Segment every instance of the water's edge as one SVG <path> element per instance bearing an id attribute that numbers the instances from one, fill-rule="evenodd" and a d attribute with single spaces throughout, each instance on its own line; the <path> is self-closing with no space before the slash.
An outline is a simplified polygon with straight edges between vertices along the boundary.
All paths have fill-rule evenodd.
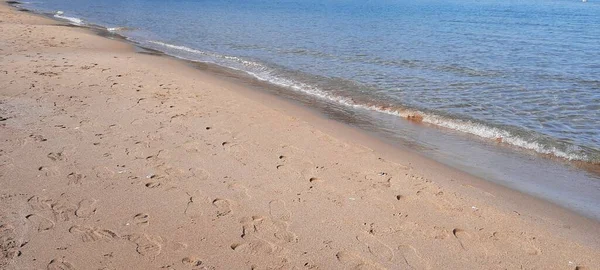
<path id="1" fill-rule="evenodd" d="M 433 159 L 467 172 L 481 178 L 491 180 L 502 185 L 557 204 L 567 208 L 585 216 L 600 220 L 600 205 L 597 200 L 589 200 L 590 196 L 583 196 L 583 200 L 573 202 L 569 199 L 563 200 L 562 196 L 557 193 L 568 192 L 557 187 L 565 183 L 550 183 L 551 185 L 540 192 L 535 190 L 539 188 L 531 183 L 518 183 L 521 179 L 513 177 L 517 172 L 511 175 L 503 175 L 509 180 L 498 180 L 503 177 L 486 172 L 478 171 L 477 164 L 472 167 L 461 165 L 459 161 L 453 162 L 451 156 L 440 157 L 433 154 Z M 27 11 L 64 22 L 66 21 L 76 26 L 89 29 L 101 36 L 127 41 L 140 49 L 140 52 L 160 55 L 164 55 L 193 62 L 197 62 L 209 65 L 213 68 L 228 69 L 240 76 L 249 75 L 245 71 L 209 62 L 198 61 L 170 54 L 151 46 L 145 46 L 120 34 L 118 29 L 110 29 L 99 25 L 85 24 L 82 19 L 79 24 L 74 21 L 56 16 L 58 14 L 39 13 L 32 10 L 22 10 Z M 425 120 L 428 119 L 433 119 L 421 112 L 413 110 L 409 108 L 397 109 L 383 107 L 377 110 L 358 104 L 353 104 L 351 100 L 347 101 L 347 106 L 364 111 L 368 114 L 373 112 L 378 113 L 382 113 L 392 116 L 390 119 L 396 127 L 419 129 L 421 133 L 424 126 L 434 127 L 433 130 L 439 129 L 438 127 L 445 127 L 436 123 L 435 120 Z M 340 100 L 331 100 L 328 96 L 310 95 L 310 97 L 302 103 L 309 106 L 314 105 L 315 98 L 324 104 L 320 109 L 332 118 L 356 126 L 366 131 L 366 123 L 355 122 L 346 118 L 348 116 L 340 116 L 333 112 L 327 112 L 326 104 L 331 101 L 338 102 Z M 561 172 L 557 176 L 559 181 L 561 174 L 574 175 L 578 178 L 584 178 L 583 181 L 589 183 L 589 176 L 581 176 L 581 173 L 572 171 L 568 168 L 566 169 L 557 169 Z M 498 147 L 498 138 L 503 142 L 504 138 L 500 137 L 495 137 L 492 132 L 491 141 L 482 143 L 492 147 Z M 594 188 L 587 188 L 591 193 L 600 191 L 600 184 L 597 182 L 591 182 Z M 597 172 L 597 166 L 587 163 L 582 167 L 590 171 Z M 549 158 L 556 161 L 555 156 L 560 157 L 559 155 L 551 155 L 551 153 L 543 153 L 537 157 Z M 260 81 L 267 84 L 272 83 L 259 77 L 249 74 L 251 79 Z M 471 136 L 462 136 L 468 140 L 487 138 L 476 134 L 465 132 L 478 137 L 473 139 Z M 579 188 L 586 189 L 585 184 L 579 183 L 577 189 L 574 193 L 580 192 Z M 274 84 L 275 87 L 285 88 L 289 88 L 289 85 Z M 556 167 L 545 173 L 551 175 L 555 174 Z M 514 151 L 516 147 L 506 146 L 504 150 Z M 532 174 L 523 174 L 519 178 L 526 178 L 532 176 Z M 567 162 L 567 166 L 579 165 L 579 163 Z M 434 133 L 428 137 L 440 135 L 434 131 L 430 131 Z M 19 8 L 18 2 L 14 3 L 8 3 Z M 293 94 L 285 93 L 289 97 L 295 99 Z M 401 124 L 394 119 L 403 119 Z M 411 141 L 403 145 L 414 145 Z M 431 157 L 432 153 L 430 152 L 424 155 Z M 565 158 L 568 160 L 579 160 L 575 158 Z M 558 163 L 564 165 L 564 161 L 558 160 Z M 512 166 L 511 163 L 506 163 L 505 166 Z M 298 90 L 294 92 L 301 93 L 304 91 Z M 571 195 L 561 194 L 568 198 Z M 456 136 L 456 133 L 449 136 Z M 391 139 L 398 139 L 396 136 Z M 378 133 L 376 132 L 367 132 L 370 133 Z M 525 154 L 526 158 L 529 154 Z M 417 147 L 417 152 L 420 152 Z"/>
<path id="2" fill-rule="evenodd" d="M 389 115 L 415 122 L 459 132 L 498 144 L 510 146 L 537 153 L 544 157 L 557 158 L 572 161 L 581 162 L 600 167 L 600 150 L 555 138 L 532 130 L 527 130 L 516 126 L 493 124 L 463 115 L 459 116 L 442 112 L 357 96 L 345 95 L 343 91 L 333 93 L 325 91 L 318 86 L 305 83 L 281 75 L 270 66 L 259 62 L 234 56 L 224 55 L 160 41 L 136 38 L 127 34 L 131 29 L 124 27 L 110 27 L 88 23 L 84 19 L 66 15 L 61 11 L 53 12 L 33 10 L 31 11 L 78 26 L 82 26 L 104 31 L 106 35 L 114 35 L 127 40 L 138 46 L 162 52 L 171 56 L 186 60 L 216 64 L 225 68 L 240 71 L 253 78 L 304 95 L 308 95 L 347 110 L 361 111 L 365 113 L 375 112 L 384 115 Z"/>

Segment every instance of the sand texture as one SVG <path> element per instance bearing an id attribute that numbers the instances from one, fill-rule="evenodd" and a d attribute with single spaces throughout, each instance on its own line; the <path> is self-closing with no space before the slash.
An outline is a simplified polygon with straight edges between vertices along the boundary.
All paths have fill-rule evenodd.
<path id="1" fill-rule="evenodd" d="M 252 98 L 235 83 L 209 75 L 168 57 L 136 53 L 130 44 L 101 37 L 86 30 L 0 5 L 0 269 L 554 269 L 599 269 L 598 223 L 590 221 L 584 225 L 578 220 L 531 210 L 523 203 L 511 203 L 492 189 L 483 189 L 466 183 L 468 177 L 453 170 L 412 159 L 402 151 L 394 159 L 350 139 L 343 138 L 259 95 Z"/>

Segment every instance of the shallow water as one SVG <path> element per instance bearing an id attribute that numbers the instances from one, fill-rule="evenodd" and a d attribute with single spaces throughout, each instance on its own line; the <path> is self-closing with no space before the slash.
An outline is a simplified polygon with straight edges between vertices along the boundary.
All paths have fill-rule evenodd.
<path id="1" fill-rule="evenodd" d="M 498 1 L 494 0 L 472 1 L 459 0 L 399 1 L 334 1 L 295 0 L 279 1 L 254 0 L 246 1 L 161 1 L 155 0 L 135 1 L 48 0 L 30 3 L 32 7 L 50 12 L 63 11 L 59 16 L 78 24 L 93 23 L 105 26 L 143 45 L 188 59 L 215 63 L 245 71 L 257 78 L 297 91 L 336 102 L 340 105 L 402 116 L 420 114 L 426 122 L 567 159 L 600 162 L 600 2 L 592 1 L 585 3 L 573 0 Z"/>
<path id="2" fill-rule="evenodd" d="M 567 164 L 541 159 L 531 151 L 569 160 L 580 160 L 590 163 L 600 162 L 600 2 L 591 1 L 587 3 L 566 0 L 500 1 L 485 0 L 479 1 L 386 1 L 298 0 L 276 1 L 163 1 L 153 0 L 135 1 L 48 0 L 23 5 L 78 25 L 100 25 L 143 46 L 185 59 L 218 64 L 276 86 L 274 93 L 298 100 L 309 106 L 317 107 L 331 117 L 413 147 L 428 156 L 492 181 L 554 202 L 600 221 L 600 180 L 598 175 L 585 172 Z M 416 119 L 442 129 L 427 129 L 401 119 L 418 114 Z"/>

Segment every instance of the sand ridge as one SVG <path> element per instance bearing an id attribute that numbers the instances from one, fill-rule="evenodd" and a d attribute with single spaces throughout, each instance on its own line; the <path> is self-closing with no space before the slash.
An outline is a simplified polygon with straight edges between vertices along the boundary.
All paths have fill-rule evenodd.
<path id="1" fill-rule="evenodd" d="M 570 238 L 570 222 L 539 218 L 497 207 L 498 197 L 475 189 L 485 200 L 474 198 L 440 184 L 444 171 L 424 175 L 418 165 L 388 160 L 369 148 L 335 137 L 306 122 L 231 90 L 229 85 L 196 73 L 175 60 L 135 53 L 129 45 L 0 5 L 0 230 L 0 269 L 474 269 L 599 269 L 600 249 Z"/>

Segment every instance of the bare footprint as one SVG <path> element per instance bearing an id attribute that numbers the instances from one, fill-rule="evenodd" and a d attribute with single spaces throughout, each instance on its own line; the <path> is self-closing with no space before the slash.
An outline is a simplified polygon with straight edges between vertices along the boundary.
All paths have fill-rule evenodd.
<path id="1" fill-rule="evenodd" d="M 136 244 L 137 246 L 136 250 L 140 255 L 153 258 L 159 255 L 162 249 L 162 245 L 157 241 L 145 234 L 135 234 L 126 236 L 128 240 Z"/>
<path id="2" fill-rule="evenodd" d="M 90 227 L 85 226 L 75 225 L 70 228 L 69 231 L 70 233 L 80 235 L 82 242 L 92 242 L 100 240 L 104 240 L 108 241 L 119 238 L 117 234 L 109 230 Z"/>
<path id="3" fill-rule="evenodd" d="M 65 199 L 59 199 L 58 201 L 54 201 L 51 205 L 51 207 L 56 221 L 57 220 L 68 221 L 72 219 L 75 215 L 77 208 L 76 206 L 71 204 Z"/>
<path id="4" fill-rule="evenodd" d="M 274 200 L 269 203 L 269 208 L 271 217 L 275 220 L 290 222 L 292 214 L 291 213 L 287 208 L 285 202 L 281 200 Z"/>
<path id="5" fill-rule="evenodd" d="M 135 215 L 132 220 L 132 223 L 137 226 L 145 226 L 149 225 L 149 215 L 144 213 L 139 213 Z"/>
<path id="6" fill-rule="evenodd" d="M 33 227 L 37 229 L 38 232 L 46 231 L 51 229 L 54 228 L 55 224 L 53 221 L 42 216 L 35 214 L 31 214 L 26 216 L 27 220 L 32 223 Z"/>
<path id="7" fill-rule="evenodd" d="M 231 203 L 226 199 L 222 199 L 218 198 L 214 200 L 213 200 L 212 204 L 217 208 L 217 217 L 225 216 L 231 213 L 232 212 Z"/>
<path id="8" fill-rule="evenodd" d="M 296 234 L 292 232 L 291 232 L 286 228 L 275 233 L 274 236 L 278 239 L 288 243 L 294 243 L 298 242 L 298 238 Z"/>
<path id="9" fill-rule="evenodd" d="M 85 199 L 79 202 L 77 210 L 75 211 L 75 215 L 80 218 L 87 218 L 95 214 L 97 201 L 94 199 Z"/>
<path id="10" fill-rule="evenodd" d="M 245 243 L 233 244 L 231 245 L 231 249 L 235 250 L 235 251 L 249 254 L 253 255 L 264 254 L 272 254 L 277 251 L 277 247 L 273 244 L 265 240 L 259 239 L 254 239 Z"/>
<path id="11" fill-rule="evenodd" d="M 32 197 L 28 199 L 28 203 L 33 210 L 43 211 L 44 210 L 50 210 L 51 208 L 51 200 L 46 198 L 42 198 L 37 196 L 32 196 Z"/>
<path id="12" fill-rule="evenodd" d="M 63 258 L 57 258 L 59 259 L 55 259 L 51 260 L 47 267 L 48 270 L 71 270 L 76 268 L 70 263 Z"/>
<path id="13" fill-rule="evenodd" d="M 360 242 L 366 245 L 368 249 L 371 254 L 379 259 L 390 261 L 394 258 L 394 253 L 392 249 L 388 246 L 373 236 L 367 233 L 362 233 L 355 237 Z"/>
<path id="14" fill-rule="evenodd" d="M 65 159 L 65 158 L 62 152 L 52 152 L 48 154 L 47 157 L 53 161 L 61 161 Z"/>
<path id="15" fill-rule="evenodd" d="M 197 200 L 199 199 L 196 197 L 189 197 L 188 203 L 187 204 L 184 210 L 184 214 L 189 218 L 193 220 L 199 219 L 199 218 L 203 216 L 203 210 L 201 204 Z"/>
<path id="16" fill-rule="evenodd" d="M 399 245 L 398 249 L 402 255 L 405 263 L 407 264 L 410 269 L 431 269 L 428 262 L 422 258 L 418 251 L 412 246 L 410 245 Z"/>
<path id="17" fill-rule="evenodd" d="M 207 171 L 201 168 L 191 168 L 188 170 L 191 175 L 190 177 L 192 177 L 197 181 L 202 181 L 206 180 L 210 177 L 210 173 Z"/>

